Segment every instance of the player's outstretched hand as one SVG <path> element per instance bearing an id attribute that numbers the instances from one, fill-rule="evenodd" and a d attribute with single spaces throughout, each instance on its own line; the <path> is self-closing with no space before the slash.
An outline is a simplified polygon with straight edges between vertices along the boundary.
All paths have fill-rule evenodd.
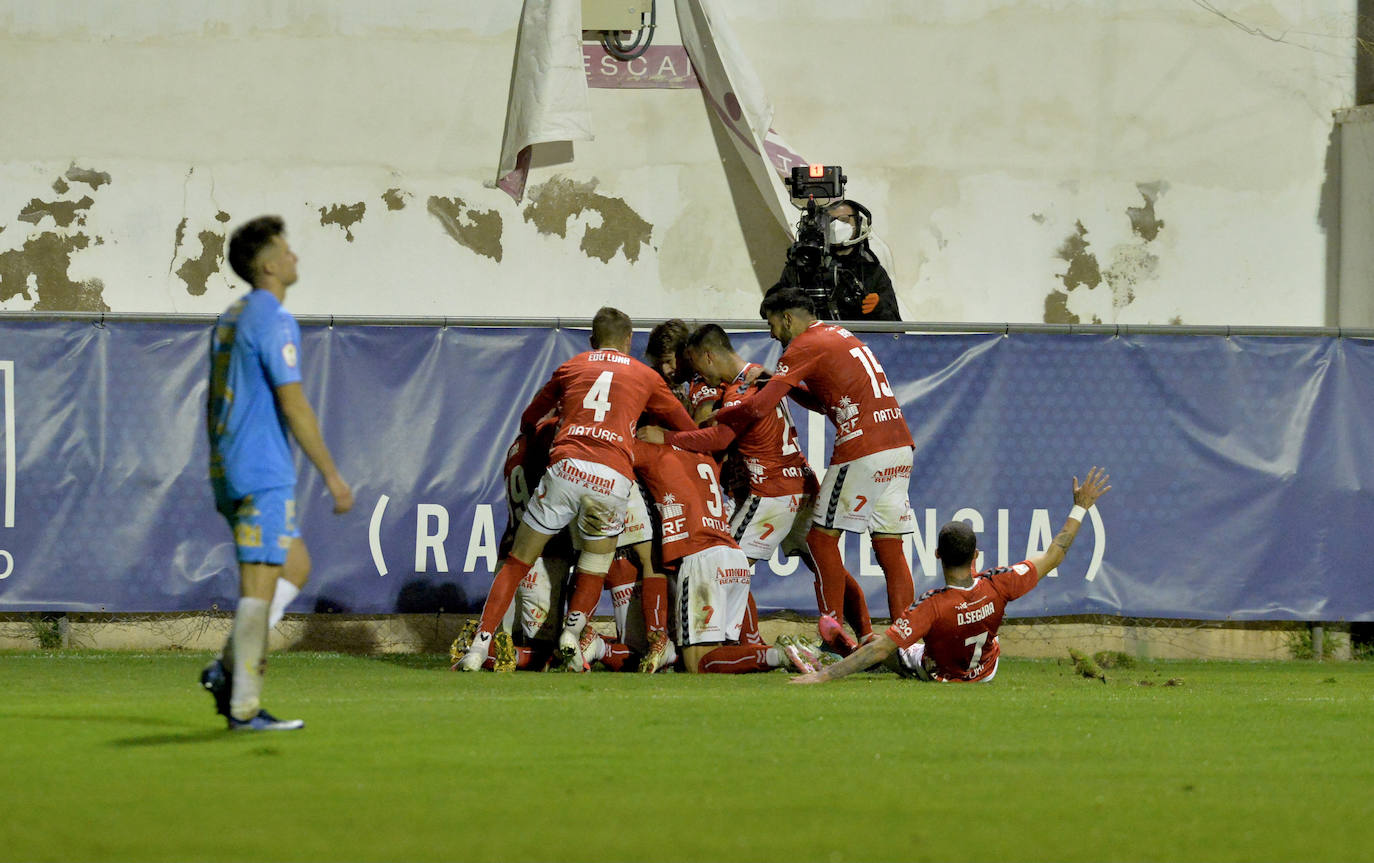
<path id="1" fill-rule="evenodd" d="M 334 499 L 333 513 L 338 514 L 348 513 L 354 505 L 354 495 L 350 486 L 340 477 L 335 477 L 327 482 L 330 493 Z"/>
<path id="2" fill-rule="evenodd" d="M 1090 509 L 1097 499 L 1110 490 L 1109 477 L 1106 472 L 1097 466 L 1092 466 L 1081 486 L 1076 475 L 1073 479 L 1073 496 L 1075 505 Z"/>
<path id="3" fill-rule="evenodd" d="M 636 433 L 636 437 L 640 440 L 655 444 L 660 444 L 664 443 L 664 429 L 658 426 L 649 425 L 639 427 Z"/>
<path id="4" fill-rule="evenodd" d="M 824 682 L 825 678 L 820 671 L 816 671 L 801 675 L 792 677 L 789 681 L 790 684 L 814 684 Z"/>

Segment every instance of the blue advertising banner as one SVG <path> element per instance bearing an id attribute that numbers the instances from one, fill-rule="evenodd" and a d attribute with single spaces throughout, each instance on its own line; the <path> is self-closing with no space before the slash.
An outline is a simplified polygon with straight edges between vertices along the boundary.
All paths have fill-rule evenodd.
<path id="1" fill-rule="evenodd" d="M 1020 617 L 1085 614 L 1230 620 L 1374 620 L 1374 590 L 1365 571 L 1374 506 L 1374 342 L 1347 338 L 1237 336 L 869 333 L 863 337 L 884 365 L 917 443 L 910 493 L 918 524 L 908 542 L 917 593 L 942 583 L 934 553 L 937 528 L 949 519 L 967 520 L 978 533 L 986 566 L 1017 561 L 1046 548 L 1071 507 L 1071 480 L 1096 463 L 1111 472 L 1113 489 L 1094 511 L 1064 565 L 1010 610 Z M 211 501 L 204 422 L 210 324 L 132 322 L 0 321 L 0 611 L 177 611 L 233 607 L 238 591 L 231 536 Z M 304 326 L 302 347 L 305 390 L 357 502 L 352 512 L 336 517 L 319 476 L 298 456 L 297 511 L 315 565 L 310 583 L 292 610 L 364 613 L 475 611 L 486 597 L 506 519 L 501 464 L 523 408 L 561 362 L 587 348 L 587 331 L 579 329 L 412 326 Z M 816 613 L 811 574 L 799 561 L 775 559 L 754 573 L 758 607 Z M 845 560 L 866 590 L 875 616 L 886 615 L 882 576 L 867 539 L 850 535 Z M 792 407 L 803 445 L 818 473 L 824 467 L 830 434 L 826 418 Z M 734 334 L 740 354 L 771 367 L 781 348 L 760 331 Z"/>

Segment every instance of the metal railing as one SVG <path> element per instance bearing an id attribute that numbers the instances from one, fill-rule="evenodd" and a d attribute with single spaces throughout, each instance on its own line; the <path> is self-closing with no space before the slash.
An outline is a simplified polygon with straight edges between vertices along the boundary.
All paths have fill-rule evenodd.
<path id="1" fill-rule="evenodd" d="M 844 321 L 845 327 L 858 332 L 947 334 L 1001 333 L 1005 334 L 1158 335 L 1312 337 L 1374 339 L 1374 328 L 1311 327 L 1236 325 L 1068 324 L 996 322 L 878 322 Z M 303 326 L 518 327 L 535 327 L 589 329 L 593 319 L 580 317 L 474 317 L 336 315 L 302 314 L 294 317 Z M 135 313 L 56 311 L 0 311 L 0 321 L 83 321 L 99 326 L 109 323 L 163 323 L 212 324 L 219 315 L 204 313 Z M 728 330 L 755 331 L 768 329 L 765 321 L 754 319 L 683 319 L 689 324 L 716 323 Z M 646 329 L 663 322 L 664 318 L 640 318 L 635 321 L 637 329 Z"/>

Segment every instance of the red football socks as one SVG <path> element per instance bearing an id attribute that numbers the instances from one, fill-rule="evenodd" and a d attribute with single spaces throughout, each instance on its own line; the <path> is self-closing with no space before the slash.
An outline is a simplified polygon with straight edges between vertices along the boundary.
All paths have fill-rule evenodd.
<path id="1" fill-rule="evenodd" d="M 577 613 L 581 613 L 583 620 L 589 620 L 598 602 L 604 585 L 605 575 L 590 573 L 577 569 L 576 574 L 575 586 L 569 602 L 568 615 L 570 617 Z"/>
<path id="2" fill-rule="evenodd" d="M 533 563 L 526 563 L 512 556 L 508 556 L 495 577 L 484 605 L 479 625 L 479 631 L 489 636 L 495 632 L 506 613 L 521 581 L 532 567 Z"/>
<path id="3" fill-rule="evenodd" d="M 666 617 L 668 601 L 668 586 L 666 577 L 647 575 L 643 579 L 641 591 L 641 600 L 646 629 L 649 632 L 666 632 Z"/>
<path id="4" fill-rule="evenodd" d="M 759 621 L 757 608 L 753 594 L 750 591 L 745 615 L 742 622 L 739 637 L 740 643 L 744 645 L 765 645 L 759 632 Z"/>
<path id="5" fill-rule="evenodd" d="M 772 670 L 766 661 L 767 647 L 762 645 L 741 645 L 722 645 L 705 654 L 699 661 L 698 670 L 703 673 L 720 673 L 737 674 Z"/>
<path id="6" fill-rule="evenodd" d="M 894 621 L 910 607 L 914 599 L 914 585 L 912 575 L 904 553 L 904 542 L 901 536 L 873 537 L 872 546 L 886 580 L 890 617 Z"/>
<path id="7" fill-rule="evenodd" d="M 871 620 L 864 593 L 857 581 L 852 575 L 846 573 L 844 596 L 844 608 L 845 620 L 860 639 L 872 633 Z"/>
<path id="8" fill-rule="evenodd" d="M 809 532 L 806 539 L 808 547 L 817 567 L 818 588 L 817 592 L 821 613 L 829 614 L 840 620 L 845 596 L 845 580 L 849 575 L 840 556 L 839 537 L 829 535 L 814 527 Z"/>

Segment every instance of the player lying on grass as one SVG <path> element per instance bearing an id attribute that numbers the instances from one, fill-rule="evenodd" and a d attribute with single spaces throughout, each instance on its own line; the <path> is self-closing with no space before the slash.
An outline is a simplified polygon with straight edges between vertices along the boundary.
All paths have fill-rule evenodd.
<path id="1" fill-rule="evenodd" d="M 1109 489 L 1107 473 L 1093 466 L 1081 486 L 1075 476 L 1073 480 L 1074 507 L 1060 532 L 1043 554 L 1012 565 L 976 573 L 977 544 L 975 534 L 965 522 L 953 521 L 940 528 L 936 555 L 941 561 L 947 586 L 928 591 L 882 635 L 834 665 L 793 678 L 792 683 L 818 683 L 843 677 L 897 656 L 899 674 L 943 682 L 987 682 L 996 675 L 1000 649 L 996 635 L 1007 604 L 1033 589 L 1041 578 L 1060 564 L 1077 534 L 1086 511 Z"/>

